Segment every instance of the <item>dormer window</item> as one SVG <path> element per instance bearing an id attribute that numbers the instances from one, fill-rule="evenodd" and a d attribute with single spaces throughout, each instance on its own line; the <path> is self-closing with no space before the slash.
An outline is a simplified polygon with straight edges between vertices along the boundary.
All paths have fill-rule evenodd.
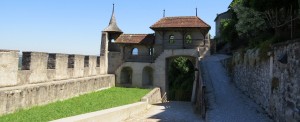
<path id="1" fill-rule="evenodd" d="M 169 42 L 170 44 L 174 44 L 175 43 L 175 39 L 174 35 L 170 35 L 169 38 Z"/>
<path id="2" fill-rule="evenodd" d="M 192 42 L 192 37 L 189 33 L 187 36 L 186 34 L 185 41 L 187 44 L 191 44 Z"/>

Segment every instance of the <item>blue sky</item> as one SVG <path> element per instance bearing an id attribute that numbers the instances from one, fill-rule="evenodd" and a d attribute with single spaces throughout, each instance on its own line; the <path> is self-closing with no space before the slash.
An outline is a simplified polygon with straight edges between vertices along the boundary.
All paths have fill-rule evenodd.
<path id="1" fill-rule="evenodd" d="M 112 7 L 112 3 L 115 3 L 115 13 L 118 25 L 123 31 L 125 33 L 154 33 L 149 27 L 161 18 L 163 14 L 163 9 L 166 9 L 166 16 L 194 16 L 196 6 L 198 9 L 198 16 L 206 22 L 213 28 L 210 31 L 211 35 L 215 36 L 215 25 L 214 21 L 216 14 L 226 11 L 231 0 L 148 0 L 78 0 L 0 0 L 0 49 L 6 49 L 26 51 L 33 51 L 55 53 L 83 54 L 88 55 L 99 55 L 100 47 L 101 32 L 108 24 L 111 15 Z"/>

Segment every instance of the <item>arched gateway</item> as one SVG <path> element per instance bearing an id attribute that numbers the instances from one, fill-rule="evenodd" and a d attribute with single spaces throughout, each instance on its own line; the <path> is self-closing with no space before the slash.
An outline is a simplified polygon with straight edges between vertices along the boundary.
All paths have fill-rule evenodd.
<path id="1" fill-rule="evenodd" d="M 104 29 L 102 33 L 100 62 L 101 74 L 111 73 L 116 74 L 116 84 L 129 84 L 134 87 L 160 87 L 164 96 L 167 94 L 170 85 L 168 79 L 168 66 L 172 58 L 182 56 L 188 58 L 190 62 L 192 62 L 194 68 L 198 67 L 199 58 L 209 54 L 209 51 L 210 43 L 208 31 L 210 30 L 210 26 L 198 17 L 196 16 L 188 16 L 164 17 L 149 27 L 155 32 L 152 34 L 124 34 L 118 26 L 113 11 L 108 27 Z M 194 85 L 197 80 L 196 76 L 192 84 Z M 137 53 L 132 51 L 138 48 L 138 53 Z M 193 93 L 196 91 L 193 85 Z M 196 73 L 190 72 L 194 75 Z"/>

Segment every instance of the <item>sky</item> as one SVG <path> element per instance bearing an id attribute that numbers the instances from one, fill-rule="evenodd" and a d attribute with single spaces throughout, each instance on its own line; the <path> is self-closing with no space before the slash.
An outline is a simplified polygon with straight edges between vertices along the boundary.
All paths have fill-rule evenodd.
<path id="1" fill-rule="evenodd" d="M 112 11 L 112 4 L 115 3 L 115 15 L 119 28 L 121 28 L 124 33 L 134 33 L 138 34 L 143 33 L 155 33 L 149 27 L 157 21 L 162 18 L 164 8 L 166 11 L 166 17 L 171 16 L 196 16 L 195 8 L 198 7 L 198 17 L 199 17 L 211 26 L 210 35 L 215 36 L 215 25 L 214 20 L 217 14 L 227 11 L 228 6 L 232 0 L 146 0 L 74 0 L 0 0 L 0 49 L 4 49 L 26 51 L 32 51 L 54 53 L 81 54 L 86 55 L 99 55 L 100 51 L 101 31 L 108 26 Z"/>

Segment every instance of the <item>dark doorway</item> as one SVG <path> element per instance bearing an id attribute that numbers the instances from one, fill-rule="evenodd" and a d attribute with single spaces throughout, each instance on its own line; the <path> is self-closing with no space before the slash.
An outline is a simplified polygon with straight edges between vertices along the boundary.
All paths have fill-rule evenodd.
<path id="1" fill-rule="evenodd" d="M 195 72 L 193 63 L 186 57 L 178 57 L 174 58 L 170 58 L 168 62 L 168 83 L 167 81 L 168 88 L 167 97 L 168 95 L 168 100 L 173 101 L 191 101 L 192 92 L 193 88 L 193 84 L 195 77 Z"/>
<path id="2" fill-rule="evenodd" d="M 124 67 L 121 71 L 120 83 L 124 85 L 131 85 L 132 83 L 132 69 L 129 67 Z"/>
<path id="3" fill-rule="evenodd" d="M 153 69 L 152 68 L 147 66 L 148 67 L 144 67 L 142 75 L 143 80 L 142 84 L 144 88 L 145 87 L 152 86 L 153 78 Z"/>

